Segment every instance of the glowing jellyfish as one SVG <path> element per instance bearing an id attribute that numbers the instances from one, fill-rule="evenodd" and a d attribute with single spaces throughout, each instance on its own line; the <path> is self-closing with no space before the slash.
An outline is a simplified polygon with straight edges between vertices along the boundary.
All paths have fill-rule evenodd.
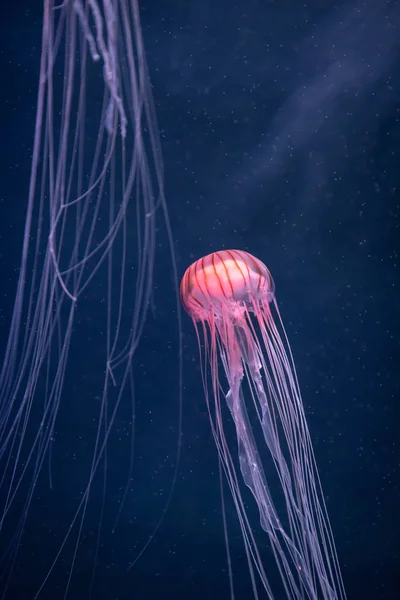
<path id="1" fill-rule="evenodd" d="M 65 405 L 65 385 L 69 382 L 67 406 L 77 397 L 81 400 L 73 416 L 93 412 L 88 424 L 95 430 L 86 446 L 82 447 L 89 426 L 80 426 L 79 415 L 72 426 L 65 410 L 67 421 L 61 425 L 69 444 L 70 464 L 64 468 L 73 483 L 75 468 L 88 474 L 78 494 L 75 516 L 64 526 L 65 538 L 54 549 L 54 562 L 58 559 L 67 540 L 76 548 L 69 556 L 71 567 L 64 586 L 67 595 L 92 485 L 122 398 L 129 407 L 133 403 L 132 360 L 140 340 L 153 292 L 153 269 L 156 256 L 156 225 L 164 224 L 174 277 L 177 281 L 163 182 L 163 168 L 157 125 L 145 55 L 137 0 L 44 0 L 41 55 L 31 172 L 27 201 L 20 208 L 26 215 L 17 288 L 8 341 L 0 375 L 0 513 L 2 597 L 5 596 L 44 463 L 48 477 L 41 490 L 51 489 L 54 464 L 52 446 L 59 427 L 59 408 Z M 103 336 L 99 343 L 90 344 L 90 319 Z M 83 380 L 92 369 L 89 398 Z M 39 592 L 46 580 L 46 571 L 37 577 Z M 74 353 L 80 357 L 70 369 Z M 96 366 L 89 364 L 95 354 Z M 130 480 L 127 473 L 122 488 Z M 56 562 L 47 565 L 49 573 Z"/>
<path id="2" fill-rule="evenodd" d="M 199 344 L 203 383 L 213 433 L 222 466 L 232 493 L 242 532 L 251 573 L 256 568 L 269 598 L 274 598 L 274 592 L 263 565 L 243 499 L 237 471 L 225 433 L 222 401 L 224 397 L 234 422 L 237 438 L 240 470 L 245 484 L 250 488 L 258 506 L 261 525 L 268 535 L 287 599 L 345 599 L 344 588 L 306 421 L 292 355 L 276 302 L 274 282 L 268 269 L 261 261 L 246 252 L 235 250 L 225 250 L 213 253 L 193 263 L 186 271 L 181 284 L 181 299 L 184 307 L 194 321 Z M 275 465 L 278 485 L 270 485 L 266 462 Z M 225 373 L 228 385 L 225 392 L 220 365 Z M 253 588 L 256 594 L 256 584 L 252 576 Z M 270 453 L 266 457 L 265 443 Z"/>

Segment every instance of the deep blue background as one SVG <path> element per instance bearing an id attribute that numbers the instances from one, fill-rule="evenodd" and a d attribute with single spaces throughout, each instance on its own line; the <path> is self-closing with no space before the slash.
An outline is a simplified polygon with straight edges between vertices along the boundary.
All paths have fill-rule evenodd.
<path id="1" fill-rule="evenodd" d="M 195 258 L 221 248 L 244 248 L 265 261 L 274 276 L 280 308 L 292 343 L 308 419 L 349 599 L 395 600 L 400 598 L 399 311 L 398 253 L 400 241 L 400 3 L 392 1 L 340 2 L 312 0 L 305 5 L 296 1 L 204 0 L 162 2 L 153 0 L 142 7 L 142 23 L 162 139 L 167 193 L 180 275 Z M 215 451 L 202 396 L 196 341 L 189 318 L 184 317 L 184 411 L 182 456 L 172 504 L 155 539 L 131 571 L 126 570 L 151 533 L 163 509 L 173 475 L 177 438 L 178 389 L 176 316 L 165 232 L 160 228 L 153 312 L 135 361 L 137 382 L 136 465 L 130 489 L 114 533 L 113 528 L 129 469 L 131 406 L 122 407 L 108 453 L 106 501 L 93 598 L 108 600 L 167 598 L 229 598 Z M 45 475 L 39 482 L 8 597 L 32 599 L 65 535 L 86 479 L 98 411 L 98 389 L 103 379 L 101 352 L 105 329 L 98 313 L 105 282 L 95 281 L 80 309 L 81 333 L 75 342 L 53 448 L 53 491 Z M 24 0 L 0 5 L 0 75 L 0 316 L 3 344 L 11 312 L 19 262 L 32 146 L 41 35 L 40 2 Z M 102 494 L 101 481 L 94 490 L 75 567 L 70 598 L 88 599 Z M 233 563 L 239 600 L 251 597 L 244 554 L 232 507 L 228 500 Z M 69 543 L 41 597 L 62 599 L 73 548 Z"/>

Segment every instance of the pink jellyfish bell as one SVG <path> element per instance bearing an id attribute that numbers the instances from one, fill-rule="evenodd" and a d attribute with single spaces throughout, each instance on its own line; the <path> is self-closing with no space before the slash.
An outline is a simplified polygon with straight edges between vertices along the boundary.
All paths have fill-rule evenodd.
<path id="1" fill-rule="evenodd" d="M 238 475 L 239 467 L 244 482 L 250 489 L 257 503 L 262 527 L 268 534 L 272 551 L 287 598 L 337 600 L 346 597 L 305 416 L 292 355 L 275 298 L 275 286 L 270 272 L 262 262 L 247 252 L 235 250 L 223 250 L 197 260 L 185 272 L 180 289 L 183 306 L 193 319 L 199 344 L 203 384 L 213 433 L 222 466 L 232 493 L 243 536 L 255 594 L 254 566 L 270 599 L 274 598 L 274 592 L 266 573 L 264 562 L 256 543 Z M 225 433 L 223 401 L 224 396 L 235 425 L 238 446 L 239 464 L 233 459 Z"/>

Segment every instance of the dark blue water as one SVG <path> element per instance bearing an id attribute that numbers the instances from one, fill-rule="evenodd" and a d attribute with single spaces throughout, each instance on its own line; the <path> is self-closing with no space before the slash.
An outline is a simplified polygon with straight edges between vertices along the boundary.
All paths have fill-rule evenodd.
<path id="1" fill-rule="evenodd" d="M 400 325 L 398 261 L 400 238 L 400 3 L 393 1 L 356 2 L 227 0 L 157 1 L 143 3 L 142 24 L 163 146 L 166 188 L 180 276 L 193 260 L 217 249 L 233 247 L 247 250 L 265 262 L 274 276 L 278 302 L 291 340 L 310 429 L 349 600 L 395 600 L 400 598 L 400 453 L 399 446 L 400 404 L 399 347 Z M 99 515 L 105 510 L 91 598 L 98 600 L 229 598 L 229 592 L 215 447 L 209 428 L 199 371 L 197 345 L 191 322 L 184 316 L 183 442 L 178 478 L 172 503 L 154 540 L 132 570 L 126 571 L 151 534 L 164 507 L 173 476 L 177 441 L 178 389 L 178 354 L 175 301 L 164 230 L 160 230 L 154 285 L 154 307 L 135 361 L 137 410 L 135 473 L 117 524 L 113 530 L 130 466 L 131 405 L 122 407 L 108 451 L 105 503 L 101 481 L 94 486 L 69 597 L 79 600 L 89 598 Z M 105 282 L 94 280 L 78 317 L 86 326 L 86 337 L 75 342 L 53 445 L 52 490 L 46 472 L 39 481 L 7 598 L 32 599 L 68 528 L 87 477 L 87 461 L 93 446 L 99 400 L 96 391 L 103 381 L 101 354 L 105 326 L 96 313 Z M 0 11 L 0 275 L 0 309 L 2 348 L 7 334 L 18 271 L 32 147 L 40 50 L 41 20 L 40 1 L 3 2 Z M 230 498 L 226 499 L 237 599 L 252 598 L 241 537 Z M 40 598 L 62 598 L 74 546 L 70 541 Z M 271 559 L 261 530 L 255 533 L 261 545 L 265 542 L 266 564 Z M 84 374 L 79 367 L 82 356 L 87 359 Z M 248 507 L 258 519 L 249 495 Z"/>

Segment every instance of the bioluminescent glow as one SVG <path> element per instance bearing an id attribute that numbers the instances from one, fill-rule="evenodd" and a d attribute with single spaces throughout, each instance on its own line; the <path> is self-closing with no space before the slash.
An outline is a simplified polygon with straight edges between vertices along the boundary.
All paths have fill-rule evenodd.
<path id="1" fill-rule="evenodd" d="M 238 473 L 239 467 L 244 482 L 250 489 L 258 506 L 261 524 L 268 536 L 286 597 L 291 599 L 330 600 L 345 599 L 345 594 L 331 529 L 322 493 L 292 355 L 275 297 L 275 286 L 270 272 L 261 261 L 244 251 L 224 250 L 199 259 L 187 269 L 181 283 L 181 299 L 195 326 L 199 345 L 204 390 L 214 438 L 239 519 L 256 598 L 255 568 L 270 599 L 276 597 L 258 548 L 242 494 Z M 227 404 L 236 429 L 239 463 L 232 456 L 225 432 L 223 400 Z M 266 450 L 259 445 L 262 440 L 268 449 L 271 466 L 275 466 L 279 486 L 271 486 L 263 457 Z M 227 381 L 222 377 L 221 366 Z"/>

